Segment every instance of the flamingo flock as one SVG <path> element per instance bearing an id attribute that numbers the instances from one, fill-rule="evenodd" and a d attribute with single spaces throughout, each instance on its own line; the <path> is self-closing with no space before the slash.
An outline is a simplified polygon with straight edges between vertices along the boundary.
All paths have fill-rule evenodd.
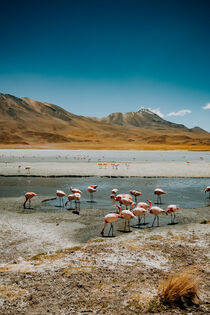
<path id="1" fill-rule="evenodd" d="M 162 209 L 161 207 L 157 206 L 152 206 L 152 202 L 148 199 L 147 202 L 137 202 L 137 198 L 143 194 L 139 191 L 135 190 L 130 190 L 130 194 L 125 193 L 117 194 L 119 189 L 115 188 L 111 190 L 110 200 L 111 199 L 113 204 L 118 208 L 118 212 L 110 213 L 104 216 L 104 225 L 101 231 L 101 235 L 104 236 L 104 232 L 107 225 L 110 224 L 110 228 L 107 236 L 114 236 L 114 228 L 113 223 L 119 219 L 124 219 L 124 231 L 130 231 L 130 223 L 132 219 L 138 219 L 137 226 L 146 225 L 146 215 L 151 213 L 154 217 L 151 227 L 153 227 L 156 221 L 156 226 L 160 226 L 160 222 L 159 216 L 163 214 L 171 214 L 171 220 L 170 224 L 176 224 L 176 211 L 180 211 L 180 207 L 174 204 L 170 204 L 166 209 Z M 70 187 L 70 193 L 68 196 L 63 190 L 57 190 L 56 195 L 59 200 L 59 207 L 67 207 L 68 203 L 70 203 L 70 208 L 66 210 L 72 209 L 71 205 L 74 200 L 75 206 L 74 210 L 80 211 L 80 202 L 82 191 L 77 188 Z M 31 204 L 31 199 L 38 195 L 33 192 L 27 192 L 25 195 L 25 200 L 23 204 L 24 209 L 26 209 L 26 204 L 28 202 L 30 210 Z M 97 190 L 98 185 L 91 185 L 86 188 L 90 195 L 90 202 L 94 202 L 93 195 Z M 159 188 L 154 189 L 154 194 L 157 195 L 157 203 L 160 204 L 161 202 L 161 197 L 159 196 L 166 194 L 166 192 Z M 209 199 L 210 197 L 210 186 L 205 187 L 205 193 L 209 193 Z M 64 199 L 67 195 L 67 200 L 64 206 Z M 142 218 L 144 220 L 143 225 L 141 222 Z M 124 205 L 125 209 L 122 209 Z M 120 204 L 115 204 L 118 202 Z"/>

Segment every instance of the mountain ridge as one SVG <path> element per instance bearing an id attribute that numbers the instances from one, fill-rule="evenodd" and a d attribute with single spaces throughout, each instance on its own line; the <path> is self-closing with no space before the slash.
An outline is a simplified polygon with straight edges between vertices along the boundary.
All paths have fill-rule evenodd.
<path id="1" fill-rule="evenodd" d="M 100 149 L 104 148 L 111 149 L 119 148 L 132 149 L 162 149 L 167 147 L 171 149 L 177 146 L 191 149 L 196 148 L 208 149 L 210 144 L 210 134 L 199 127 L 195 127 L 190 129 L 183 125 L 176 124 L 165 120 L 154 113 L 146 109 L 135 112 L 121 113 L 114 113 L 102 118 L 79 116 L 67 111 L 60 106 L 31 99 L 27 97 L 19 98 L 13 95 L 0 93 L 0 146 L 15 147 L 15 146 L 38 147 L 42 146 L 76 148 L 89 148 Z"/>

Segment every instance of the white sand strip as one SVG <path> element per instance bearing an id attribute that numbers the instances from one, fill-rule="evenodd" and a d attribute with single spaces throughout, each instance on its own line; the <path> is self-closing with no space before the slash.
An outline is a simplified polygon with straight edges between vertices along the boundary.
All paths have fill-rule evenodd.
<path id="1" fill-rule="evenodd" d="M 125 177 L 129 176 L 148 177 L 192 177 L 196 178 L 203 177 L 210 177 L 210 161 L 193 161 L 189 163 L 182 161 L 153 161 L 151 162 L 133 162 L 128 164 L 124 163 L 120 163 L 118 167 L 114 167 L 109 163 L 105 166 L 100 166 L 95 162 L 45 162 L 34 162 L 28 163 L 24 162 L 20 163 L 0 163 L 0 175 L 7 176 L 19 176 L 24 175 L 33 176 L 108 176 Z M 24 169 L 28 166 L 30 166 L 30 170 Z M 18 169 L 18 165 L 22 166 Z"/>

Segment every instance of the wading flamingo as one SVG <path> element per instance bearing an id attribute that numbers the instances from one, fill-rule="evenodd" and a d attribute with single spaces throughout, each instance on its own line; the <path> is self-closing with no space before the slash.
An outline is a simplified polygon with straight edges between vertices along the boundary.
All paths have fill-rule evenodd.
<path id="1" fill-rule="evenodd" d="M 161 204 L 161 196 L 162 194 L 166 194 L 167 193 L 163 190 L 158 188 L 159 189 L 155 189 L 154 192 L 154 194 L 157 195 L 157 202 L 155 203 L 160 204 Z"/>
<path id="2" fill-rule="evenodd" d="M 205 190 L 205 194 L 207 192 L 209 192 L 209 199 L 210 197 L 210 186 L 207 186 Z"/>
<path id="3" fill-rule="evenodd" d="M 27 192 L 25 195 L 26 200 L 25 201 L 23 205 L 24 209 L 27 207 L 25 206 L 27 201 L 29 201 L 29 208 L 30 210 L 31 200 L 34 196 L 37 196 L 37 194 L 33 192 Z"/>
<path id="4" fill-rule="evenodd" d="M 136 202 L 135 204 L 131 199 L 123 197 L 122 199 L 121 197 L 121 203 L 120 201 L 121 204 L 126 206 L 126 211 L 129 205 L 130 206 L 130 210 L 131 209 L 136 206 Z"/>
<path id="5" fill-rule="evenodd" d="M 142 195 L 142 193 L 138 191 L 134 190 L 130 190 L 130 194 L 134 196 L 135 197 L 135 201 L 137 204 L 137 197 L 141 195 Z"/>
<path id="6" fill-rule="evenodd" d="M 60 206 L 61 207 L 63 203 L 63 207 L 64 207 L 64 203 L 63 198 L 64 197 L 66 196 L 65 192 L 61 191 L 62 190 L 58 190 L 57 189 L 56 194 L 58 197 L 60 201 L 59 207 Z"/>
<path id="7" fill-rule="evenodd" d="M 157 219 L 157 226 L 159 226 L 159 215 L 162 213 L 166 213 L 164 212 L 166 211 L 161 208 L 156 206 L 152 207 L 151 206 L 151 202 L 149 199 L 148 202 L 150 206 L 150 209 L 149 207 L 148 212 L 154 215 L 154 219 L 152 224 L 152 228 L 156 219 Z"/>
<path id="8" fill-rule="evenodd" d="M 112 194 L 116 195 L 118 191 L 118 189 L 112 189 Z"/>
<path id="9" fill-rule="evenodd" d="M 118 205 L 117 206 L 119 210 L 120 217 L 124 218 L 125 220 L 124 231 L 126 231 L 126 226 L 128 226 L 128 231 L 130 231 L 130 221 L 132 218 L 136 218 L 136 216 L 129 210 L 123 210 L 122 212 L 122 207 Z"/>
<path id="10" fill-rule="evenodd" d="M 70 187 L 70 191 L 73 193 L 77 193 L 82 194 L 82 191 L 78 189 Z"/>
<path id="11" fill-rule="evenodd" d="M 141 220 L 144 215 L 144 225 L 146 225 L 145 220 L 145 214 L 149 211 L 144 208 L 140 207 L 137 207 L 132 210 L 134 211 L 132 211 L 135 216 L 138 217 L 138 225 L 142 224 L 141 223 Z"/>
<path id="12" fill-rule="evenodd" d="M 112 213 L 108 214 L 104 217 L 104 219 L 105 222 L 103 228 L 100 233 L 101 233 L 102 236 L 104 236 L 104 230 L 107 224 L 110 223 L 111 226 L 109 231 L 108 234 L 109 237 L 111 230 L 112 232 L 112 236 L 114 236 L 113 233 L 113 222 L 115 222 L 120 216 L 120 214 Z"/>
<path id="13" fill-rule="evenodd" d="M 67 205 L 70 201 L 70 208 L 68 210 L 72 209 L 71 208 L 71 204 L 74 199 L 75 201 L 75 195 L 74 194 L 70 194 L 66 197 L 69 199 L 65 202 L 65 206 L 67 206 Z"/>
<path id="14" fill-rule="evenodd" d="M 76 193 L 74 194 L 75 204 L 75 210 L 81 211 L 80 210 L 80 202 L 81 194 L 80 193 Z"/>
<path id="15" fill-rule="evenodd" d="M 148 203 L 144 202 L 139 202 L 137 205 L 138 208 L 144 208 L 145 210 L 149 209 L 150 205 Z M 146 211 L 144 214 L 144 224 L 146 224 L 145 219 Z"/>
<path id="16" fill-rule="evenodd" d="M 92 185 L 87 188 L 87 189 L 90 194 L 90 202 L 94 202 L 93 197 L 93 192 L 94 194 L 97 190 L 96 187 L 98 186 L 96 185 Z"/>
<path id="17" fill-rule="evenodd" d="M 175 205 L 168 205 L 168 207 L 165 211 L 166 214 L 169 214 L 170 212 L 171 216 L 171 224 L 175 224 L 175 217 L 176 217 L 175 213 L 177 210 L 181 210 L 179 209 L 181 208 Z"/>

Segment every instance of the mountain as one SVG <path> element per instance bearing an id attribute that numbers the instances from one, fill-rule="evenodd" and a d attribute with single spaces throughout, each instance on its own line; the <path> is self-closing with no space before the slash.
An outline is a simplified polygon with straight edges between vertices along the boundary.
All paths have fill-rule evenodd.
<path id="1" fill-rule="evenodd" d="M 202 132 L 206 133 L 206 131 L 198 127 L 197 127 L 190 129 L 181 124 L 172 123 L 172 122 L 165 120 L 153 112 L 148 109 L 142 109 L 136 112 L 128 112 L 124 114 L 119 112 L 110 114 L 106 117 L 103 118 L 99 121 L 103 122 L 115 124 L 122 126 L 128 126 L 138 128 L 146 128 L 158 130 L 163 130 L 176 129 L 182 131 Z"/>
<path id="2" fill-rule="evenodd" d="M 210 134 L 198 127 L 189 129 L 183 125 L 175 124 L 165 120 L 148 110 L 142 109 L 137 112 L 119 113 L 115 113 L 103 118 L 99 118 L 80 116 L 68 112 L 59 106 L 26 98 L 20 98 L 7 94 L 0 94 L 0 148 L 56 148 L 79 149 L 83 148 L 90 149 L 194 149 L 204 149 L 206 150 L 210 148 Z"/>

